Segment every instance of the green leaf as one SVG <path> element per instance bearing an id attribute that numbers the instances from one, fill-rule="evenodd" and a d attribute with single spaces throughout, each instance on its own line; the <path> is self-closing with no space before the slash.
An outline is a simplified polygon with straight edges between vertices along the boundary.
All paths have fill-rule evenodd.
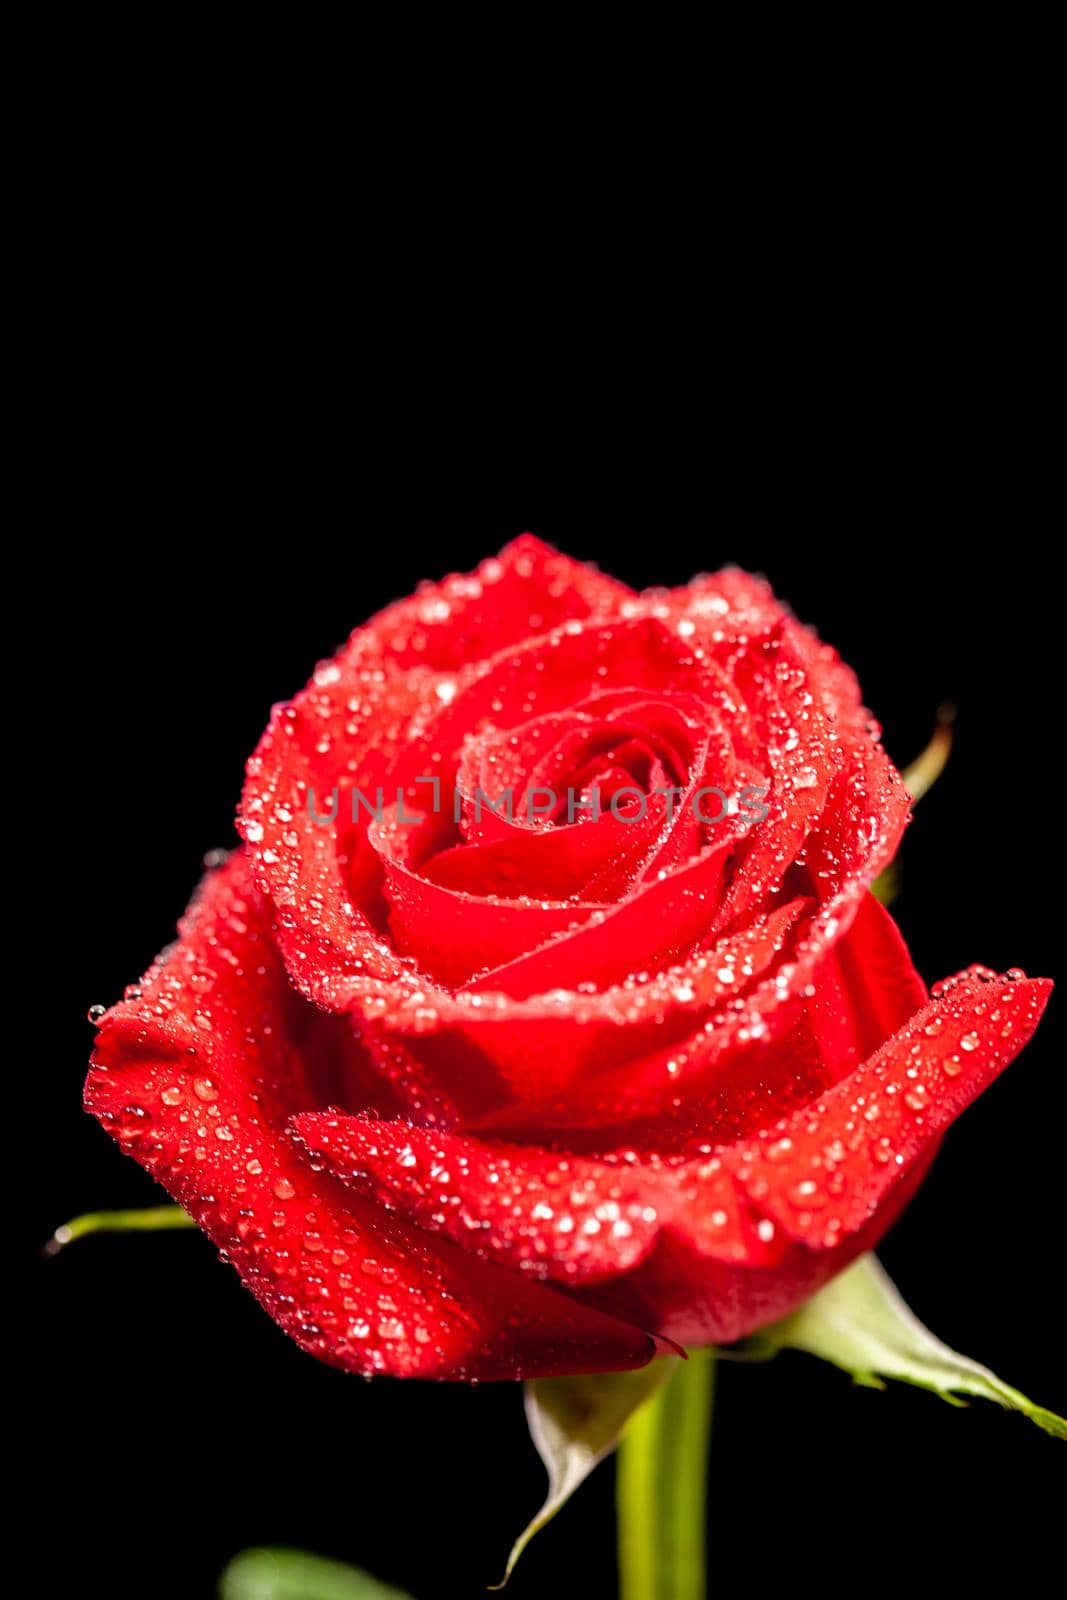
<path id="1" fill-rule="evenodd" d="M 882 1388 L 889 1377 L 928 1389 L 952 1404 L 964 1404 L 959 1395 L 982 1397 L 1022 1413 L 1052 1436 L 1067 1439 L 1067 1422 L 997 1378 L 989 1369 L 947 1347 L 916 1319 L 873 1254 L 864 1255 L 789 1317 L 760 1331 L 753 1339 L 740 1347 L 738 1354 L 752 1358 L 772 1355 L 782 1348 L 795 1348 L 819 1357 L 848 1372 L 859 1385 Z"/>
<path id="2" fill-rule="evenodd" d="M 938 710 L 934 733 L 925 749 L 902 773 L 903 784 L 914 802 L 918 803 L 939 778 L 946 766 L 952 749 L 955 707 L 943 704 Z M 900 893 L 902 880 L 899 863 L 893 860 L 871 884 L 871 892 L 885 906 L 890 906 Z"/>
<path id="3" fill-rule="evenodd" d="M 219 1581 L 219 1600 L 412 1600 L 407 1594 L 352 1566 L 298 1549 L 282 1547 L 246 1549 L 230 1561 Z"/>
<path id="4" fill-rule="evenodd" d="M 903 770 L 902 776 L 905 787 L 915 802 L 921 800 L 942 774 L 947 764 L 953 744 L 953 725 L 956 714 L 955 707 L 943 704 L 938 710 L 935 729 L 930 741 L 918 757 Z"/>
<path id="5" fill-rule="evenodd" d="M 614 1449 L 627 1425 L 641 1404 L 657 1391 L 678 1365 L 678 1357 L 662 1357 L 635 1371 L 532 1380 L 525 1385 L 525 1405 L 530 1434 L 549 1475 L 548 1492 L 544 1504 L 514 1544 L 499 1588 L 503 1587 L 528 1543 L 556 1514 L 596 1465 Z"/>
<path id="6" fill-rule="evenodd" d="M 194 1218 L 178 1205 L 161 1205 L 160 1206 L 121 1210 L 105 1210 L 81 1215 L 58 1227 L 45 1247 L 45 1254 L 53 1255 L 72 1242 L 96 1233 L 114 1232 L 165 1231 L 175 1229 L 194 1229 L 198 1226 Z"/>
<path id="7" fill-rule="evenodd" d="M 878 876 L 871 884 L 871 891 L 875 898 L 879 900 L 882 905 L 888 907 L 899 895 L 902 881 L 900 867 L 898 861 L 892 861 Z"/>

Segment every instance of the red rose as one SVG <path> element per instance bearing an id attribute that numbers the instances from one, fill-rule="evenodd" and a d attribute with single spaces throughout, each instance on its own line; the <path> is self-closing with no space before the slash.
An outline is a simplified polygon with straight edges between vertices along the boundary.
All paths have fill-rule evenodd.
<path id="1" fill-rule="evenodd" d="M 659 1335 L 684 1344 L 731 1341 L 786 1312 L 880 1238 L 920 1182 L 945 1128 L 1027 1042 L 1051 986 L 975 968 L 927 995 L 895 926 L 867 888 L 896 850 L 909 800 L 840 658 L 787 615 L 763 582 L 728 570 L 679 590 L 641 595 L 524 537 L 472 575 L 425 587 L 364 625 L 291 704 L 277 709 L 250 765 L 239 823 L 246 845 L 206 879 L 174 946 L 102 1021 L 85 1103 L 204 1228 L 272 1316 L 307 1350 L 353 1371 L 450 1378 L 503 1378 L 639 1366 Z"/>

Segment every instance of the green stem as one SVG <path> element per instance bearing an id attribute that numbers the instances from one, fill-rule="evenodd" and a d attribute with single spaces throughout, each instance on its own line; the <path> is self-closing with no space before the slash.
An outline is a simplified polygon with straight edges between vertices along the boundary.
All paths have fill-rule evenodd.
<path id="1" fill-rule="evenodd" d="M 706 1480 L 714 1381 L 714 1350 L 700 1349 L 692 1351 L 662 1388 L 637 1411 L 620 1444 L 617 1459 L 618 1556 L 621 1600 L 706 1600 Z"/>

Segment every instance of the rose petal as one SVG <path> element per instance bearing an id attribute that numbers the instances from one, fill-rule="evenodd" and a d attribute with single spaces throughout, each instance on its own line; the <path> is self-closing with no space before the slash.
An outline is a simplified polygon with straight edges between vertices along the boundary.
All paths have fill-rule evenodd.
<path id="1" fill-rule="evenodd" d="M 942 1133 L 1020 1051 L 1034 1031 L 1052 987 L 1047 981 L 978 976 L 973 970 L 947 986 L 863 1064 L 810 1105 L 772 1127 L 742 1150 L 738 1175 L 753 1202 L 792 1237 L 814 1248 L 828 1248 L 866 1223 L 905 1173 L 935 1146 Z"/>
<path id="2" fill-rule="evenodd" d="M 377 1121 L 327 1112 L 296 1116 L 292 1126 L 316 1163 L 322 1163 L 333 1176 L 426 1229 L 445 1236 L 464 1248 L 537 1276 L 573 1283 L 593 1282 L 631 1269 L 646 1254 L 658 1227 L 654 1185 L 645 1173 L 535 1148 L 488 1143 L 443 1130 L 418 1129 L 402 1121 Z"/>
<path id="3" fill-rule="evenodd" d="M 383 1009 L 375 1024 L 390 1035 L 403 1037 L 434 1080 L 454 1096 L 463 1122 L 519 1132 L 521 1126 L 574 1128 L 571 1097 L 586 1083 L 645 1060 L 649 1055 L 698 1035 L 714 1006 L 723 1004 L 781 960 L 806 902 L 798 900 L 755 918 L 752 923 L 703 952 L 640 982 L 630 980 L 592 994 L 565 990 L 514 1001 L 503 994 L 423 993 L 417 1001 Z M 656 1079 L 657 1106 L 662 1103 L 663 1070 Z M 603 1093 L 592 1081 L 593 1094 Z M 625 1095 L 615 1109 L 625 1108 Z"/>
<path id="4" fill-rule="evenodd" d="M 413 829 L 397 817 L 395 807 L 368 829 L 368 839 L 383 861 L 390 931 L 395 948 L 416 961 L 420 970 L 438 982 L 456 988 L 501 961 L 515 958 L 553 936 L 582 924 L 599 908 L 594 904 L 545 900 L 506 900 L 473 895 L 430 881 L 405 860 Z"/>
<path id="5" fill-rule="evenodd" d="M 779 961 L 765 973 L 804 903 L 783 907 L 763 924 L 721 942 L 711 959 L 689 961 L 677 974 L 677 987 L 698 1010 L 684 1031 L 670 1025 L 651 1038 L 635 1018 L 620 1031 L 619 1044 L 636 1046 L 628 1055 L 608 1044 L 599 1063 L 587 1056 L 583 1069 L 550 1094 L 516 1109 L 490 1110 L 477 1120 L 479 1129 L 513 1132 L 521 1121 L 533 1139 L 564 1128 L 586 1150 L 599 1150 L 630 1137 L 646 1147 L 675 1148 L 696 1142 L 730 1143 L 812 1100 L 875 1050 L 925 1002 L 926 992 L 890 916 L 871 895 L 866 897 L 848 930 L 809 965 Z M 734 1010 L 727 997 L 745 989 L 745 970 L 763 979 Z"/>
<path id="6" fill-rule="evenodd" d="M 319 668 L 312 683 L 290 705 L 277 708 L 249 766 L 238 827 L 248 842 L 256 884 L 279 910 L 277 938 L 294 981 L 314 1000 L 331 1010 L 346 1010 L 379 981 L 404 981 L 405 972 L 364 912 L 353 903 L 344 860 L 351 846 L 342 824 L 351 811 L 350 790 L 359 786 L 371 798 L 430 704 L 442 708 L 462 684 L 477 676 L 484 659 L 518 639 L 575 619 L 614 615 L 632 593 L 624 586 L 524 535 L 468 577 L 451 577 L 386 610 L 355 631 L 339 655 Z M 320 827 L 308 813 L 313 796 L 319 815 L 328 815 L 335 786 L 341 827 Z"/>
<path id="7" fill-rule="evenodd" d="M 653 1349 L 646 1335 L 408 1225 L 308 1167 L 286 1127 L 317 1071 L 327 1029 L 334 1051 L 359 1053 L 343 1020 L 324 1018 L 291 990 L 271 943 L 268 915 L 250 883 L 247 862 L 239 855 L 207 881 L 175 948 L 147 975 L 140 1000 L 118 1006 L 104 1018 L 86 1091 L 86 1104 L 116 1138 L 195 1218 L 235 1265 L 247 1287 L 299 1345 L 327 1361 L 360 1372 L 459 1378 L 516 1376 L 640 1366 Z"/>

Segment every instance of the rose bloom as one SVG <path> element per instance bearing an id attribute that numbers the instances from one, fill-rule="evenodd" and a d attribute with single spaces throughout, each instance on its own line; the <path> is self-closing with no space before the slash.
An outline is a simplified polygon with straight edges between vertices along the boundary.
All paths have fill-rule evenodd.
<path id="1" fill-rule="evenodd" d="M 85 1104 L 212 1238 L 265 1309 L 304 1349 L 351 1371 L 451 1379 L 509 1378 L 638 1367 L 658 1346 L 730 1342 L 783 1315 L 880 1239 L 920 1184 L 946 1128 L 1028 1041 L 1051 985 L 975 967 L 927 992 L 890 917 L 868 890 L 897 847 L 910 802 L 847 667 L 752 577 L 730 569 L 678 589 L 641 594 L 524 536 L 470 575 L 423 587 L 361 627 L 291 703 L 277 708 L 248 769 L 239 822 L 244 845 L 207 875 L 173 945 L 100 1024 Z M 763 795 L 764 818 L 735 803 L 693 802 L 700 789 Z M 489 803 L 513 794 L 512 818 Z"/>

